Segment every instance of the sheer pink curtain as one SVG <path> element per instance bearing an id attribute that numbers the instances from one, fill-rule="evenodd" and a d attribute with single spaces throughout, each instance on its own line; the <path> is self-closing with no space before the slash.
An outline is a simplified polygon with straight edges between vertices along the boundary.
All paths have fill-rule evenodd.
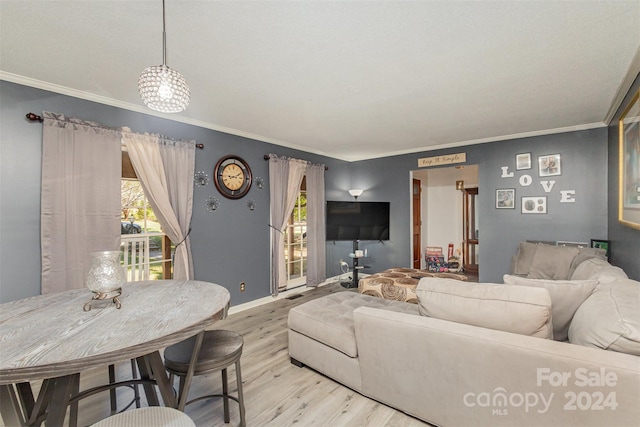
<path id="1" fill-rule="evenodd" d="M 120 190 L 121 168 L 121 137 L 119 131 L 105 128 L 99 124 L 66 117 L 60 114 L 44 112 L 41 190 L 41 247 L 42 265 L 41 288 L 43 294 L 84 287 L 87 272 L 90 266 L 90 252 L 118 250 L 120 242 Z"/>
<path id="2" fill-rule="evenodd" d="M 193 141 L 177 141 L 164 138 L 157 135 L 137 134 L 124 131 L 123 137 L 130 159 L 147 197 L 161 225 L 163 230 L 176 246 L 174 261 L 173 278 L 177 280 L 193 279 L 193 268 L 190 244 L 188 236 L 192 216 L 193 200 L 193 181 L 195 165 L 195 145 Z"/>
<path id="3" fill-rule="evenodd" d="M 272 296 L 277 296 L 280 290 L 285 289 L 287 280 L 283 235 L 289 217 L 294 207 L 307 166 L 307 162 L 300 160 L 278 158 L 272 155 L 269 161 L 270 201 L 271 249 L 271 273 L 270 288 Z"/>

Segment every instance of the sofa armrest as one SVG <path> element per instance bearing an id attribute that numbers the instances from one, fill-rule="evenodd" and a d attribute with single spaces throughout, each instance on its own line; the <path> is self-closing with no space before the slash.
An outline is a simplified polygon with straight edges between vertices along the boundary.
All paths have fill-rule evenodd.
<path id="1" fill-rule="evenodd" d="M 583 425 L 634 425 L 640 417 L 640 357 L 584 347 L 549 340 L 471 326 L 432 318 L 361 307 L 354 311 L 355 332 L 364 394 L 436 425 L 532 425 Z M 600 394 L 611 403 L 602 410 L 596 408 Z M 598 376 L 606 385 L 582 384 L 586 378 L 597 382 Z M 576 407 L 579 396 L 582 409 Z M 588 398 L 591 403 L 587 409 L 585 402 Z"/>

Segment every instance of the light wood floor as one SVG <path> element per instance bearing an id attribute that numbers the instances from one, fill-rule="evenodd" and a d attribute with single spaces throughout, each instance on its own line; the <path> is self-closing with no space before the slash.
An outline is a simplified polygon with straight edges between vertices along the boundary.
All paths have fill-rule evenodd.
<path id="1" fill-rule="evenodd" d="M 241 362 L 247 427 L 322 426 L 372 426 L 424 427 L 429 425 L 398 411 L 365 397 L 350 389 L 308 368 L 299 368 L 291 364 L 289 359 L 286 321 L 290 308 L 315 298 L 334 292 L 347 291 L 336 284 L 301 293 L 300 298 L 276 300 L 268 304 L 231 315 L 226 319 L 217 323 L 216 328 L 233 330 L 243 335 L 245 342 Z M 198 401 L 186 407 L 186 412 L 198 426 L 224 426 L 221 399 Z M 82 400 L 80 404 L 79 425 L 85 426 L 109 416 L 109 405 L 108 392 Z M 208 376 L 194 377 L 189 397 L 221 392 L 221 380 L 218 372 Z M 107 381 L 107 368 L 103 367 L 81 374 L 81 390 Z M 120 406 L 126 405 L 133 395 L 133 391 L 121 388 L 118 392 Z M 239 418 L 237 403 L 230 401 L 231 425 L 238 426 Z M 131 375 L 128 362 L 117 366 L 117 375 L 123 379 Z M 229 370 L 230 392 L 235 393 L 235 371 L 232 366 Z"/>

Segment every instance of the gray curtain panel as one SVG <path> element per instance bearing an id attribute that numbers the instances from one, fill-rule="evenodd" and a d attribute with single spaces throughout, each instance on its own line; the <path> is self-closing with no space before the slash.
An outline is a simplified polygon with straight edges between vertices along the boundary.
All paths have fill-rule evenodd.
<path id="1" fill-rule="evenodd" d="M 119 250 L 120 242 L 120 190 L 121 168 L 121 135 L 119 131 L 105 128 L 99 124 L 66 117 L 60 114 L 45 112 L 43 132 L 41 200 L 41 248 L 42 264 L 41 293 L 45 294 L 83 287 L 90 264 L 90 252 Z"/>
<path id="2" fill-rule="evenodd" d="M 315 287 L 326 279 L 326 259 L 325 255 L 326 251 L 325 238 L 325 198 L 324 165 L 308 165 L 306 173 L 307 203 L 307 280 L 306 285 Z"/>

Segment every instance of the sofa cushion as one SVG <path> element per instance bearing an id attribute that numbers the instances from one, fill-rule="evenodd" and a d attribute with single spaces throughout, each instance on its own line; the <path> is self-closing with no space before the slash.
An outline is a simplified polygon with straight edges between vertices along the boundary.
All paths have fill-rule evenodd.
<path id="1" fill-rule="evenodd" d="M 504 275 L 503 279 L 505 284 L 510 285 L 538 287 L 544 288 L 548 290 L 551 298 L 551 310 L 553 322 L 553 340 L 566 341 L 568 337 L 568 330 L 572 319 L 576 311 L 580 306 L 592 293 L 598 284 L 597 280 L 566 281 L 560 280 L 532 279 L 511 275 Z"/>
<path id="2" fill-rule="evenodd" d="M 422 278 L 416 289 L 419 310 L 421 315 L 492 329 L 545 338 L 553 338 L 551 307 L 551 300 L 547 289 L 519 286 L 510 286 L 495 284 L 489 284 L 467 283 L 449 279 L 433 278 Z"/>
<path id="3" fill-rule="evenodd" d="M 572 280 L 577 280 L 594 279 L 599 281 L 599 283 L 610 283 L 620 279 L 627 279 L 628 277 L 624 271 L 618 267 L 613 266 L 603 259 L 597 258 L 591 258 L 580 263 L 576 268 L 571 277 Z"/>
<path id="4" fill-rule="evenodd" d="M 526 276 L 529 272 L 530 267 L 537 248 L 537 243 L 521 242 L 515 255 L 512 261 L 512 273 L 516 275 L 522 275 Z"/>
<path id="5" fill-rule="evenodd" d="M 389 300 L 351 292 L 340 292 L 315 299 L 293 308 L 289 311 L 288 322 L 288 328 L 314 339 L 351 357 L 357 357 L 357 351 L 354 328 L 353 312 L 356 308 L 364 306 L 408 313 L 418 315 L 417 305 L 398 301 Z"/>
<path id="6" fill-rule="evenodd" d="M 575 314 L 569 330 L 569 341 L 575 344 L 611 350 L 640 356 L 640 283 L 629 279 L 620 279 L 615 282 L 599 286 L 596 290 L 578 309 Z"/>
<path id="7" fill-rule="evenodd" d="M 538 243 L 527 277 L 535 279 L 542 279 L 565 280 L 569 278 L 570 267 L 573 260 L 579 251 L 577 247 L 565 246 L 555 246 Z"/>
<path id="8" fill-rule="evenodd" d="M 571 264 L 568 278 L 571 278 L 577 267 L 583 262 L 589 259 L 594 258 L 598 258 L 606 261 L 606 250 L 601 248 L 579 248 L 579 252 L 574 258 Z"/>

